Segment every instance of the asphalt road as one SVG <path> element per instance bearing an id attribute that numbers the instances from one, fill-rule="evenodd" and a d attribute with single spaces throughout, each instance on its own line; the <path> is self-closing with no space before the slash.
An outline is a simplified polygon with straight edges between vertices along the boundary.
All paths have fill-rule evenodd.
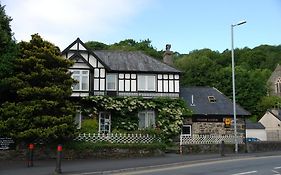
<path id="1" fill-rule="evenodd" d="M 235 159 L 223 160 L 215 160 L 206 162 L 202 162 L 175 166 L 169 166 L 157 168 L 145 169 L 128 172 L 115 173 L 115 175 L 281 175 L 281 155 L 277 155 L 275 156 L 251 157 L 243 157 Z"/>

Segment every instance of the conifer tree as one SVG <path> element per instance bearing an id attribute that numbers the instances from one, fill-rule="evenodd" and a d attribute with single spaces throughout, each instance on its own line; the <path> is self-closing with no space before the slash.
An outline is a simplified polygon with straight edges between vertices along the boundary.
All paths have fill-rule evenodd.
<path id="1" fill-rule="evenodd" d="M 10 88 L 11 93 L 14 98 L 3 104 L 0 110 L 0 115 L 1 119 L 0 124 L 0 134 L 11 137 L 19 141 L 33 141 L 39 139 L 43 139 L 51 141 L 71 138 L 75 133 L 75 127 L 73 114 L 75 112 L 72 104 L 70 103 L 69 98 L 72 92 L 71 87 L 74 81 L 67 69 L 74 63 L 61 57 L 59 49 L 52 44 L 44 40 L 36 33 L 29 42 L 19 42 L 19 56 L 15 61 L 15 67 L 14 76 L 7 78 Z"/>

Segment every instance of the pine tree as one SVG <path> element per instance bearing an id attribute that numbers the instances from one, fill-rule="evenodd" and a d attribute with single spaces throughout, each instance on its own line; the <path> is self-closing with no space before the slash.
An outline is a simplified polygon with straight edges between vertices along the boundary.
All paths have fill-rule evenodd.
<path id="1" fill-rule="evenodd" d="M 19 141 L 33 141 L 39 139 L 43 139 L 51 141 L 68 139 L 74 136 L 76 127 L 74 123 L 74 119 L 73 115 L 75 111 L 72 104 L 70 103 L 69 98 L 72 92 L 71 87 L 74 81 L 67 69 L 74 63 L 61 57 L 59 49 L 52 44 L 44 40 L 36 33 L 29 42 L 19 42 L 19 57 L 15 61 L 15 69 L 14 76 L 6 79 L 9 83 L 11 92 L 14 98 L 3 104 L 0 110 L 0 115 L 2 119 L 0 122 L 0 134 L 11 137 Z"/>

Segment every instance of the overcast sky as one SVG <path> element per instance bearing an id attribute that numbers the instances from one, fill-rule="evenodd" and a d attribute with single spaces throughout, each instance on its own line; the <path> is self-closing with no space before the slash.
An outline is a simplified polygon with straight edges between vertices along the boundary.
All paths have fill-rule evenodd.
<path id="1" fill-rule="evenodd" d="M 246 24 L 235 27 L 234 34 L 235 47 L 241 48 L 246 47 L 252 48 L 262 44 L 281 45 L 281 0 L 170 0 L 0 0 L 1 4 L 6 6 L 6 13 L 13 18 L 11 25 L 15 37 L 17 41 L 25 40 L 28 41 L 33 33 L 39 33 L 42 37 L 58 46 L 63 50 L 66 47 L 78 37 L 83 41 L 98 41 L 107 44 L 111 44 L 126 39 L 135 39 L 136 41 L 148 39 L 152 40 L 152 45 L 159 50 L 164 50 L 165 44 L 170 43 L 173 51 L 177 51 L 181 53 L 187 53 L 195 49 L 209 48 L 213 50 L 222 51 L 226 49 L 230 49 L 230 25 L 242 20 L 247 20 Z"/>

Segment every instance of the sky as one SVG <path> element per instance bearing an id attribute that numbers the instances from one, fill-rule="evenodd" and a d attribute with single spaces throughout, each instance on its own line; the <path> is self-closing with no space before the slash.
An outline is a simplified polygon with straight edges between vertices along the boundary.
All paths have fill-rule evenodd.
<path id="1" fill-rule="evenodd" d="M 133 39 L 137 41 L 148 39 L 152 41 L 152 45 L 158 50 L 164 50 L 167 43 L 172 45 L 171 51 L 176 51 L 183 54 L 198 49 L 208 48 L 212 50 L 221 52 L 227 49 L 231 49 L 231 24 L 235 24 L 244 19 L 247 23 L 234 27 L 234 48 L 242 48 L 246 47 L 253 48 L 262 44 L 275 45 L 281 45 L 281 0 L 174 0 L 0 0 L 1 5 L 5 5 L 6 14 L 12 18 L 11 26 L 14 36 L 17 41 L 29 41 L 32 34 L 38 33 L 45 39 L 60 47 L 61 51 L 70 44 L 78 37 L 84 42 L 91 41 L 98 41 L 107 44 L 112 44 L 127 39 Z"/>

